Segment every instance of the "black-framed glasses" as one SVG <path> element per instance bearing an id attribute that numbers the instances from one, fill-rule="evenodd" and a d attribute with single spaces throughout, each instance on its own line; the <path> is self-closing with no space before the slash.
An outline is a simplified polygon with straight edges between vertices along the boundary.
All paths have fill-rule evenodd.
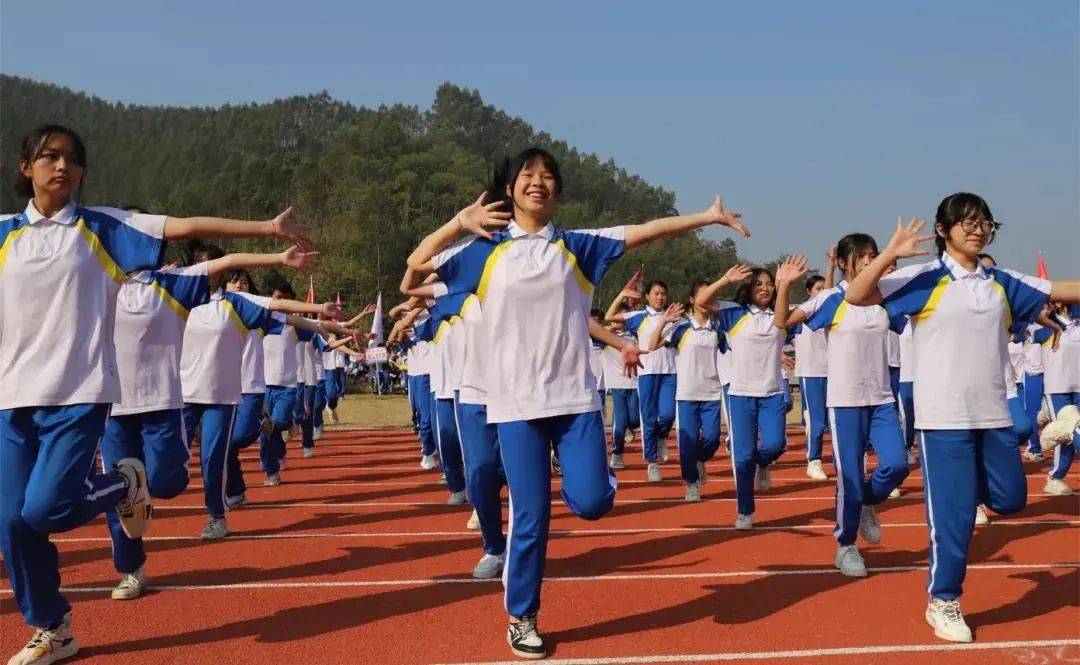
<path id="1" fill-rule="evenodd" d="M 984 235 L 991 235 L 995 233 L 1001 225 L 997 222 L 983 219 L 962 219 L 959 223 L 963 231 L 967 233 L 975 233 L 978 228 Z"/>

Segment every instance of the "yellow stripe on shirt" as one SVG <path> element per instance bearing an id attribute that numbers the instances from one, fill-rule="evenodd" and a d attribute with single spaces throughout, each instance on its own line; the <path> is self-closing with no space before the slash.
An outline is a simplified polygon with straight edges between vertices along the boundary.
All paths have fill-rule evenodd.
<path id="1" fill-rule="evenodd" d="M 151 280 L 150 283 L 166 305 L 176 313 L 182 319 L 186 321 L 189 315 L 189 310 L 178 301 L 156 280 Z"/>
<path id="2" fill-rule="evenodd" d="M 239 314 L 235 309 L 233 305 L 229 300 L 222 298 L 221 301 L 234 325 L 240 333 L 245 339 L 249 332 L 248 328 Z"/>
<path id="3" fill-rule="evenodd" d="M 24 226 L 9 233 L 0 247 L 0 273 L 2 273 L 4 264 L 9 250 L 16 238 L 27 230 L 30 226 Z"/>
<path id="4" fill-rule="evenodd" d="M 745 312 L 744 314 L 735 324 L 728 332 L 729 337 L 734 337 L 745 323 L 748 321 L 751 315 L 750 312 Z"/>
<path id="5" fill-rule="evenodd" d="M 485 298 L 487 293 L 495 266 L 504 253 L 510 248 L 511 241 L 507 240 L 497 246 L 487 258 L 477 287 L 476 294 L 481 301 Z"/>
<path id="6" fill-rule="evenodd" d="M 945 273 L 941 277 L 933 289 L 927 302 L 920 311 L 912 316 L 912 320 L 920 322 L 930 317 L 936 309 L 945 289 L 951 281 L 951 274 Z"/>
<path id="7" fill-rule="evenodd" d="M 837 308 L 832 320 L 829 325 L 829 331 L 834 330 L 840 323 L 846 314 L 848 307 L 848 303 L 845 299 L 841 299 L 841 301 Z"/>
<path id="8" fill-rule="evenodd" d="M 79 218 L 75 225 L 97 259 L 107 274 L 116 282 L 121 283 L 125 280 L 126 276 L 124 272 L 115 261 L 102 244 L 100 238 L 92 231 L 87 226 L 83 219 Z"/>
<path id="9" fill-rule="evenodd" d="M 564 257 L 570 265 L 575 279 L 582 290 L 586 295 L 591 294 L 594 286 L 583 273 L 579 267 L 576 255 L 566 248 L 564 240 L 560 239 L 554 243 L 562 252 Z"/>

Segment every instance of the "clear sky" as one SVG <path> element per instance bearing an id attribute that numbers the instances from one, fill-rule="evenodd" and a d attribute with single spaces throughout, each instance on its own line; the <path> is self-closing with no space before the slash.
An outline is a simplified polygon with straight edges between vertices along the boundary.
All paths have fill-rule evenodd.
<path id="1" fill-rule="evenodd" d="M 713 193 L 723 193 L 729 208 L 743 211 L 755 237 L 738 245 L 745 256 L 764 260 L 796 250 L 818 257 L 842 234 L 861 229 L 886 242 L 897 215 L 931 217 L 942 196 L 962 189 L 982 194 L 1005 227 L 990 251 L 1011 267 L 1033 272 L 1036 249 L 1045 251 L 1052 275 L 1080 277 L 1080 4 L 1077 0 L 865 1 L 675 2 L 546 1 L 485 3 L 400 1 L 392 2 L 145 0 L 4 0 L 0 6 L 0 68 L 3 72 L 55 83 L 112 100 L 146 104 L 199 105 L 260 101 L 321 90 L 359 105 L 405 103 L 427 108 L 444 80 L 479 90 L 485 100 L 552 134 L 674 191 L 683 212 L 707 206 Z"/>

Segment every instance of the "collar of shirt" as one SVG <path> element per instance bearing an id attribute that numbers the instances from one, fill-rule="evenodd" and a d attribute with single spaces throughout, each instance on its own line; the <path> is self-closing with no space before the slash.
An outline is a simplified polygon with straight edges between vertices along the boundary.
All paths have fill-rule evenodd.
<path id="1" fill-rule="evenodd" d="M 29 224 L 34 224 L 43 220 L 46 220 L 61 224 L 69 225 L 75 222 L 75 216 L 76 206 L 74 202 L 70 202 L 61 209 L 57 214 L 50 218 L 46 218 L 40 211 L 39 213 L 32 198 L 28 203 L 25 212 L 26 217 Z"/>
<path id="2" fill-rule="evenodd" d="M 650 306 L 646 305 L 644 309 L 647 316 L 652 316 L 659 315 L 663 311 L 654 309 Z"/>
<path id="3" fill-rule="evenodd" d="M 989 276 L 980 262 L 976 262 L 976 270 L 972 272 L 962 266 L 946 252 L 941 257 L 942 263 L 951 274 L 953 278 L 957 280 L 966 279 L 989 279 Z"/>
<path id="4" fill-rule="evenodd" d="M 712 320 L 707 318 L 704 324 L 699 323 L 695 317 L 691 313 L 691 315 L 687 317 L 691 325 L 692 329 L 696 330 L 710 328 L 712 324 Z"/>
<path id="5" fill-rule="evenodd" d="M 773 315 L 774 313 L 772 309 L 762 309 L 752 304 L 747 308 L 750 313 L 754 315 L 763 314 Z"/>
<path id="6" fill-rule="evenodd" d="M 845 279 L 835 286 L 840 289 L 841 292 L 845 293 L 849 286 L 849 282 Z"/>
<path id="7" fill-rule="evenodd" d="M 554 238 L 555 228 L 552 222 L 548 221 L 546 225 L 539 231 L 535 233 L 528 233 L 519 226 L 514 219 L 511 221 L 507 229 L 512 239 L 533 235 L 541 237 L 550 242 Z"/>

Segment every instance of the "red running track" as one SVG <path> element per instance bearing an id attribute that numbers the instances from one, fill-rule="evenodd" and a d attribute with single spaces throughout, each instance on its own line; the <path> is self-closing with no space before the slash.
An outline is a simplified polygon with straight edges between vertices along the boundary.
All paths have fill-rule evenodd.
<path id="1" fill-rule="evenodd" d="M 832 569 L 833 483 L 806 479 L 801 435 L 791 431 L 791 448 L 773 470 L 773 489 L 759 497 L 755 529 L 747 534 L 730 529 L 736 513 L 729 458 L 722 452 L 708 466 L 711 478 L 700 504 L 685 504 L 676 459 L 665 465 L 665 482 L 648 484 L 638 445 L 629 447 L 614 511 L 597 523 L 573 518 L 558 500 L 558 480 L 553 481 L 553 521 L 540 627 L 551 647 L 549 662 L 597 665 L 610 663 L 719 662 L 768 659 L 791 663 L 1054 663 L 1080 659 L 1080 522 L 1078 498 L 1040 495 L 1043 471 L 1029 464 L 1030 504 L 1023 514 L 977 528 L 963 607 L 979 641 L 967 647 L 938 641 L 924 621 L 927 538 L 919 470 L 913 470 L 900 499 L 888 501 L 880 511 L 885 533 L 881 545 L 861 547 L 872 576 L 864 580 L 847 580 Z M 107 593 L 117 581 L 103 519 L 54 539 L 62 551 L 63 583 L 73 601 L 81 663 L 484 663 L 514 660 L 505 644 L 501 583 L 473 581 L 469 574 L 480 554 L 478 533 L 465 530 L 469 508 L 445 506 L 447 493 L 436 472 L 420 470 L 416 439 L 407 431 L 338 431 L 325 434 L 313 459 L 301 459 L 293 442 L 282 487 L 264 489 L 254 448 L 244 452 L 249 505 L 228 514 L 233 536 L 207 545 L 197 539 L 205 520 L 196 463 L 188 492 L 173 501 L 159 503 L 148 544 L 152 592 L 137 601 L 112 601 Z M 6 657 L 28 637 L 6 583 L 0 598 L 0 632 Z"/>

